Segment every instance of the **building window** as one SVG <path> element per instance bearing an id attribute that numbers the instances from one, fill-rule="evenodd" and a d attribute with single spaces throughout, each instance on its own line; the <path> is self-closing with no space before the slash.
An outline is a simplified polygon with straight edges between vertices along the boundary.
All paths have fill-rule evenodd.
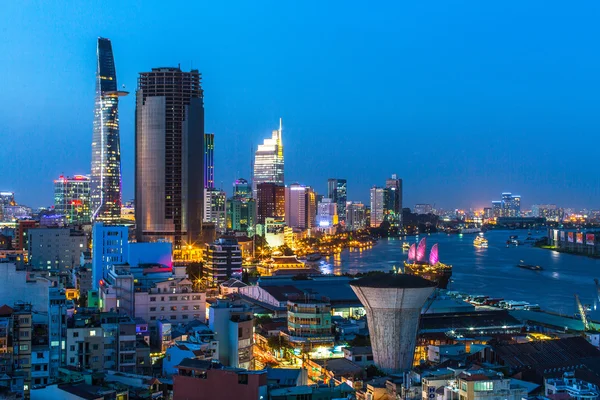
<path id="1" fill-rule="evenodd" d="M 474 385 L 474 391 L 478 392 L 481 391 L 492 391 L 494 390 L 492 381 L 482 381 L 480 382 L 475 382 Z"/>
<path id="2" fill-rule="evenodd" d="M 73 332 L 73 337 L 75 338 L 79 337 L 79 332 Z"/>
<path id="3" fill-rule="evenodd" d="M 76 358 L 72 357 L 70 359 L 70 364 L 74 364 L 75 363 L 75 359 Z"/>
<path id="4" fill-rule="evenodd" d="M 177 311 L 177 306 L 171 306 L 170 309 L 172 311 Z"/>
<path id="5" fill-rule="evenodd" d="M 193 310 L 199 310 L 200 308 L 200 306 L 198 305 L 194 305 L 193 308 Z"/>
<path id="6" fill-rule="evenodd" d="M 94 336 L 96 336 L 96 332 L 95 330 L 91 330 L 89 333 L 89 335 L 93 337 Z"/>
<path id="7" fill-rule="evenodd" d="M 150 312 L 155 312 L 156 311 L 156 307 L 150 307 Z"/>
<path id="8" fill-rule="evenodd" d="M 98 344 L 95 344 L 92 346 L 93 350 L 98 350 L 99 347 Z"/>
<path id="9" fill-rule="evenodd" d="M 248 374 L 238 374 L 238 384 L 242 384 L 247 385 L 248 383 Z"/>
<path id="10" fill-rule="evenodd" d="M 156 297 L 150 297 L 150 301 L 153 302 L 155 302 L 156 301 Z"/>
<path id="11" fill-rule="evenodd" d="M 27 345 L 20 345 L 19 348 L 20 351 L 27 351 L 29 350 L 29 346 Z"/>
<path id="12" fill-rule="evenodd" d="M 182 319 L 188 319 L 188 315 L 187 314 L 183 314 L 185 315 L 182 315 Z"/>
<path id="13" fill-rule="evenodd" d="M 169 301 L 177 301 L 177 296 L 170 296 L 169 299 Z"/>
<path id="14" fill-rule="evenodd" d="M 70 351 L 75 351 L 75 345 L 71 345 L 70 347 Z"/>
<path id="15" fill-rule="evenodd" d="M 176 318 L 176 316 L 175 315 L 171 315 L 170 318 L 171 320 L 175 320 Z"/>
<path id="16" fill-rule="evenodd" d="M 466 392 L 468 390 L 467 387 L 467 383 L 465 382 L 461 382 L 461 390 Z"/>
<path id="17" fill-rule="evenodd" d="M 156 320 L 156 317 L 155 316 L 151 316 L 150 319 L 152 321 Z"/>
<path id="18" fill-rule="evenodd" d="M 190 308 L 187 306 L 182 306 L 182 310 L 185 311 L 186 311 Z"/>
<path id="19" fill-rule="evenodd" d="M 201 296 L 197 295 L 193 295 L 192 298 L 192 300 L 201 300 Z"/>

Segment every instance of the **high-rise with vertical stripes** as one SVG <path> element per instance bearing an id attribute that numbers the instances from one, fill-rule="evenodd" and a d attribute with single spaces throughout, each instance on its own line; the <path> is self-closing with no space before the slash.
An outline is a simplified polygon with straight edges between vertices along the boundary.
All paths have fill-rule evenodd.
<path id="1" fill-rule="evenodd" d="M 92 213 L 92 221 L 102 221 L 106 223 L 117 222 L 120 218 L 122 197 L 121 188 L 121 168 L 118 105 L 119 97 L 129 94 L 127 92 L 118 90 L 116 72 L 111 41 L 105 38 L 98 38 L 97 49 L 96 91 L 92 146 L 92 156 L 90 190 Z"/>
<path id="2" fill-rule="evenodd" d="M 152 241 L 163 239 L 173 242 L 175 250 L 185 245 L 192 245 L 199 240 L 202 226 L 204 193 L 204 116 L 203 93 L 201 85 L 201 75 L 197 69 L 185 72 L 178 67 L 154 68 L 149 72 L 140 72 L 136 96 L 135 163 L 135 201 L 137 241 Z"/>

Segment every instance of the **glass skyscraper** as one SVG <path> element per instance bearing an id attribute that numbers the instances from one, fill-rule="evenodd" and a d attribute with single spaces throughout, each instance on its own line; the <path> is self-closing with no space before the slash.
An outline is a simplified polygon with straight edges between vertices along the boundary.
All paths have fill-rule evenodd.
<path id="1" fill-rule="evenodd" d="M 284 162 L 282 138 L 282 122 L 280 118 L 279 125 L 279 130 L 272 130 L 272 138 L 264 140 L 263 144 L 258 146 L 255 156 L 253 175 L 253 193 L 255 199 L 257 195 L 257 188 L 258 184 L 266 182 L 273 183 L 280 185 L 284 185 Z"/>
<path id="2" fill-rule="evenodd" d="M 115 66 L 111 43 L 110 39 L 98 38 L 97 49 L 96 94 L 92 146 L 91 180 L 90 184 L 92 215 L 93 221 L 114 222 L 120 219 L 121 204 L 122 200 L 121 183 L 120 140 L 119 132 L 118 98 L 129 93 L 118 90 Z"/>
<path id="3" fill-rule="evenodd" d="M 200 239 L 203 216 L 204 190 L 204 138 L 204 115 L 203 92 L 201 85 L 201 75 L 198 70 L 183 71 L 178 67 L 173 68 L 153 68 L 151 72 L 140 72 L 136 94 L 135 175 L 135 211 L 137 235 L 137 241 L 152 241 L 163 239 L 173 242 L 175 249 L 180 249 L 182 245 L 192 245 Z"/>
<path id="4" fill-rule="evenodd" d="M 69 223 L 76 224 L 84 224 L 90 222 L 90 177 L 79 175 L 73 177 L 68 177 L 60 176 L 58 180 L 54 180 L 54 206 L 55 212 L 66 217 Z"/>
<path id="5" fill-rule="evenodd" d="M 339 222 L 345 222 L 346 218 L 347 187 L 347 183 L 346 179 L 328 179 L 328 193 L 327 197 L 331 199 L 336 205 L 338 217 Z"/>

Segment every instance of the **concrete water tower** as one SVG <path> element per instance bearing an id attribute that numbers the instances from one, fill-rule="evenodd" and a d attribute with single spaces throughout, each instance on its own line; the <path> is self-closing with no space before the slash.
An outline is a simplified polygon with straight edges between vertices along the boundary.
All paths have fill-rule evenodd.
<path id="1" fill-rule="evenodd" d="M 349 282 L 352 288 L 365 308 L 375 365 L 387 373 L 403 372 L 412 368 L 415 347 L 421 312 L 423 306 L 436 287 L 435 283 L 415 275 L 382 273 L 368 276 Z"/>

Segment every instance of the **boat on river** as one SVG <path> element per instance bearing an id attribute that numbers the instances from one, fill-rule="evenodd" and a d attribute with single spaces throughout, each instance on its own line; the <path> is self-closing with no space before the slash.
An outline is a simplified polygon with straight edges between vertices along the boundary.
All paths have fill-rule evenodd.
<path id="1" fill-rule="evenodd" d="M 487 248 L 488 246 L 488 240 L 483 237 L 482 235 L 479 235 L 474 239 L 473 243 L 475 247 L 482 248 Z"/>
<path id="2" fill-rule="evenodd" d="M 452 265 L 447 265 L 439 261 L 438 244 L 434 244 L 431 248 L 428 261 L 425 260 L 426 254 L 426 238 L 423 238 L 418 245 L 414 244 L 410 247 L 408 254 L 408 260 L 404 262 L 405 273 L 419 276 L 437 283 L 438 288 L 446 289 L 452 275 Z"/>
<path id="3" fill-rule="evenodd" d="M 542 271 L 543 269 L 542 267 L 538 265 L 526 264 L 521 260 L 521 261 L 518 265 L 517 263 L 517 267 L 534 271 Z"/>

